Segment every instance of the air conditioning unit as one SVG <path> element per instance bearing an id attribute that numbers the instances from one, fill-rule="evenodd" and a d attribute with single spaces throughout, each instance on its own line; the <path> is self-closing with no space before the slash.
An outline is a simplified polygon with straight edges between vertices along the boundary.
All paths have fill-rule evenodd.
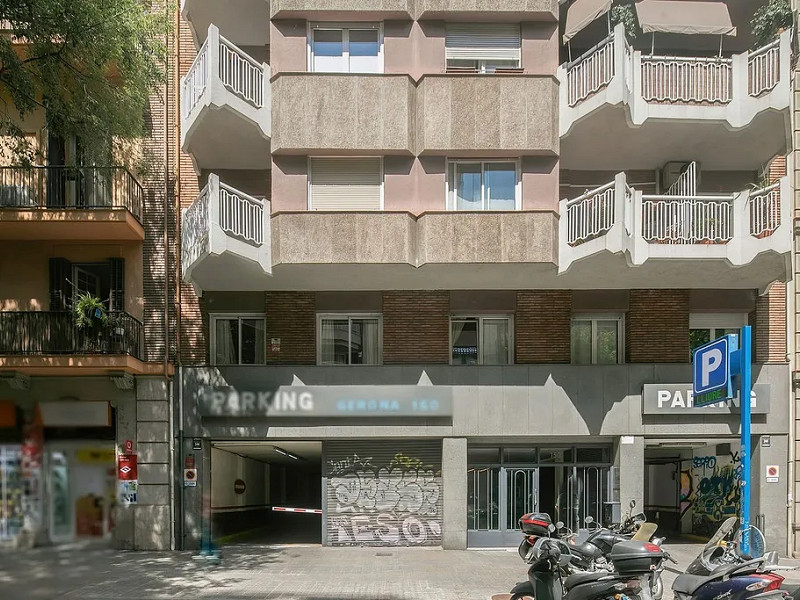
<path id="1" fill-rule="evenodd" d="M 692 161 L 672 161 L 665 164 L 661 171 L 661 192 L 665 191 L 676 182 L 683 172 L 688 168 Z M 700 179 L 700 164 L 696 163 L 697 182 L 699 183 Z"/>

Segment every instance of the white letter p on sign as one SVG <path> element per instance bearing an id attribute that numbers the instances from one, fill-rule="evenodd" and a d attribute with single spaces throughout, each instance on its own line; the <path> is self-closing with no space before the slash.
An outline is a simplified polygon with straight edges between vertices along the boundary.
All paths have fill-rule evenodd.
<path id="1" fill-rule="evenodd" d="M 702 386 L 706 387 L 709 383 L 710 374 L 721 365 L 723 357 L 721 349 L 714 348 L 702 354 L 701 376 Z"/>

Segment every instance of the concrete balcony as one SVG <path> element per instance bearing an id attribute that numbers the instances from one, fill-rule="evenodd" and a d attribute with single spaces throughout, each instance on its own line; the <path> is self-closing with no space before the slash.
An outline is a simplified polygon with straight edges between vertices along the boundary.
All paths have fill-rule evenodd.
<path id="1" fill-rule="evenodd" d="M 558 81 L 548 76 L 485 74 L 442 74 L 423 76 L 417 90 L 416 137 L 418 154 L 437 155 L 457 154 L 461 156 L 559 155 L 558 120 L 556 106 L 558 102 Z"/>
<path id="2" fill-rule="evenodd" d="M 272 83 L 275 111 L 275 129 L 271 147 L 275 154 L 343 154 L 359 152 L 393 155 L 414 155 L 413 133 L 415 88 L 412 79 L 406 75 L 315 73 L 281 73 Z"/>
<path id="3" fill-rule="evenodd" d="M 270 5 L 270 18 L 275 19 L 309 19 L 332 20 L 346 18 L 358 20 L 410 20 L 414 18 L 414 5 L 413 0 L 271 0 Z"/>
<path id="4" fill-rule="evenodd" d="M 790 115 L 791 85 L 791 42 L 789 30 L 764 48 L 726 58 L 702 58 L 645 55 L 632 49 L 625 39 L 622 27 L 618 25 L 613 34 L 584 55 L 559 68 L 560 92 L 560 134 L 562 138 L 562 166 L 569 169 L 616 170 L 622 164 L 631 169 L 650 168 L 681 156 L 689 139 L 692 146 L 692 157 L 701 162 L 705 169 L 751 169 L 768 161 L 787 147 Z M 613 153 L 604 152 L 609 139 L 619 140 Z"/>
<path id="5" fill-rule="evenodd" d="M 264 289 L 271 271 L 270 207 L 269 202 L 249 196 L 220 182 L 218 176 L 211 174 L 208 183 L 191 206 L 182 211 L 182 272 L 184 280 L 193 284 L 198 291 L 238 290 L 255 291 Z"/>
<path id="6" fill-rule="evenodd" d="M 599 287 L 612 287 L 624 280 L 625 273 L 636 271 L 638 285 L 658 287 L 681 287 L 699 281 L 710 287 L 755 287 L 763 289 L 776 280 L 785 280 L 789 277 L 792 246 L 792 195 L 788 176 L 766 188 L 716 196 L 687 194 L 683 192 L 661 195 L 645 195 L 627 184 L 625 174 L 621 172 L 614 181 L 572 200 L 562 200 L 560 206 L 559 271 L 588 284 L 597 283 Z M 618 283 L 614 277 L 623 277 Z"/>
<path id="7" fill-rule="evenodd" d="M 268 169 L 270 164 L 271 106 L 269 78 L 269 65 L 258 63 L 222 36 L 215 25 L 209 25 L 207 38 L 191 67 L 181 81 L 181 144 L 183 150 L 191 155 L 198 169 Z"/>
<path id="8" fill-rule="evenodd" d="M 142 186 L 124 167 L 33 166 L 29 167 L 0 167 L 0 239 L 13 240 L 120 240 L 141 242 L 144 238 L 144 230 L 141 222 L 143 197 Z"/>
<path id="9" fill-rule="evenodd" d="M 416 18 L 420 20 L 437 20 L 472 19 L 484 21 L 497 21 L 506 22 L 539 20 L 554 21 L 558 20 L 558 0 L 416 0 Z"/>
<path id="10" fill-rule="evenodd" d="M 206 41 L 207 34 L 209 27 L 212 23 L 225 33 L 226 37 L 235 44 L 242 46 L 263 46 L 269 44 L 270 14 L 270 4 L 268 0 L 230 0 L 223 2 L 216 0 L 181 0 L 181 13 L 184 19 L 188 22 L 193 33 L 198 47 Z"/>

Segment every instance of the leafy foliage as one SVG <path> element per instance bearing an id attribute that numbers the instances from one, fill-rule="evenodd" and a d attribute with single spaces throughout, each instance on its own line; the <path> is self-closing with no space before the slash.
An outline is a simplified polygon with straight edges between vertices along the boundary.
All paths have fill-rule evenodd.
<path id="1" fill-rule="evenodd" d="M 78 329 L 91 329 L 98 325 L 107 325 L 110 323 L 108 313 L 102 301 L 98 298 L 86 292 L 83 292 L 78 295 L 78 299 L 73 305 L 73 314 L 76 325 Z"/>
<path id="2" fill-rule="evenodd" d="M 611 10 L 611 22 L 613 27 L 622 22 L 626 35 L 629 41 L 633 40 L 642 34 L 642 33 L 634 7 L 632 3 L 620 3 L 613 6 Z"/>
<path id="3" fill-rule="evenodd" d="M 790 4 L 790 0 L 769 0 L 760 6 L 756 11 L 751 22 L 752 33 L 756 47 L 761 47 L 771 42 L 778 34 L 782 29 L 786 29 L 791 27 L 793 23 L 793 17 Z"/>
<path id="4" fill-rule="evenodd" d="M 59 137 L 80 139 L 85 160 L 107 159 L 109 141 L 139 139 L 145 132 L 145 114 L 151 92 L 165 79 L 166 39 L 171 23 L 166 7 L 155 8 L 143 0 L 0 0 L 0 22 L 5 30 L 0 32 L 0 135 L 5 136 L 5 145 L 22 164 L 32 158 L 33 146 L 23 135 L 23 122 L 28 118 L 28 130 L 36 110 L 46 109 L 48 130 Z"/>

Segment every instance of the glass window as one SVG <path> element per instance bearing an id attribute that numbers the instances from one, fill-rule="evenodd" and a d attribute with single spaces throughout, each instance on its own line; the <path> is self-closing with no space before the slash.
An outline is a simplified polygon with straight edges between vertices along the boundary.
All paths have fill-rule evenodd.
<path id="1" fill-rule="evenodd" d="M 379 315 L 369 316 L 346 316 L 331 315 L 319 317 L 319 330 L 318 363 L 324 365 L 376 365 L 381 363 L 381 319 Z"/>
<path id="2" fill-rule="evenodd" d="M 327 27 L 316 27 L 312 30 L 310 43 L 311 51 L 311 70 L 315 72 L 368 73 L 379 73 L 383 71 L 381 33 L 378 27 L 371 28 Z"/>
<path id="3" fill-rule="evenodd" d="M 266 360 L 265 331 L 265 319 L 257 317 L 233 316 L 217 316 L 212 318 L 212 330 L 213 334 L 211 353 L 213 364 L 218 365 L 253 364 L 265 364 Z"/>
<path id="4" fill-rule="evenodd" d="M 484 447 L 468 446 L 468 462 L 471 464 L 499 464 L 500 460 L 500 447 Z"/>
<path id="5" fill-rule="evenodd" d="M 622 362 L 622 317 L 613 315 L 592 317 L 592 316 L 574 316 L 572 321 L 571 336 L 572 364 L 618 364 Z"/>
<path id="6" fill-rule="evenodd" d="M 452 210 L 465 211 L 489 210 L 494 211 L 510 211 L 517 210 L 519 206 L 519 181 L 517 163 L 513 162 L 459 161 L 451 161 L 448 178 L 448 208 Z"/>
<path id="7" fill-rule="evenodd" d="M 521 65 L 521 32 L 519 23 L 448 23 L 446 27 L 445 44 L 446 65 L 448 70 L 466 70 L 489 73 L 501 68 L 518 69 Z"/>
<path id="8" fill-rule="evenodd" d="M 509 317 L 451 317 L 451 364 L 458 365 L 503 365 L 510 364 L 512 347 L 511 336 L 511 321 Z"/>
<path id="9" fill-rule="evenodd" d="M 542 448 L 539 452 L 539 464 L 556 464 L 573 463 L 573 448 L 569 448 Z"/>
<path id="10" fill-rule="evenodd" d="M 739 334 L 741 327 L 748 323 L 748 313 L 695 313 L 690 315 L 690 330 L 689 334 L 690 348 L 690 354 L 692 361 L 694 349 L 728 334 Z"/>
<path id="11" fill-rule="evenodd" d="M 536 448 L 527 448 L 521 447 L 517 448 L 512 447 L 503 449 L 504 463 L 510 463 L 529 464 L 537 462 L 537 453 Z"/>

